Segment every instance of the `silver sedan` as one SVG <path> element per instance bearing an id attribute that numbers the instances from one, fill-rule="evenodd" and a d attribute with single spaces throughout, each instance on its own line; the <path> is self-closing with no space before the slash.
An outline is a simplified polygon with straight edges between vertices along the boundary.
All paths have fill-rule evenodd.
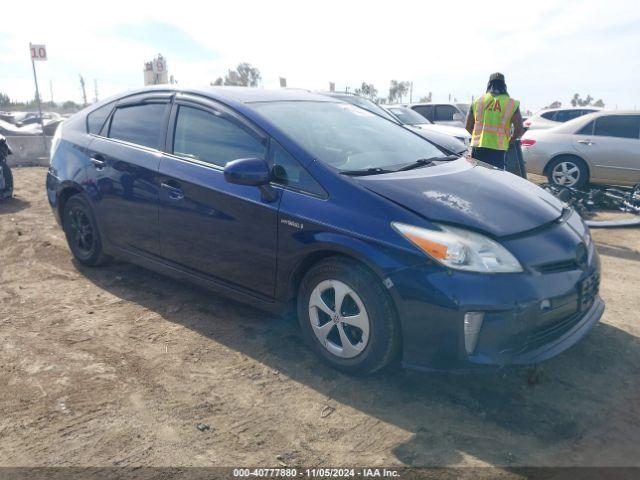
<path id="1" fill-rule="evenodd" d="M 640 182 L 640 111 L 600 111 L 577 118 L 552 129 L 528 130 L 522 138 L 522 149 L 527 172 L 547 176 L 549 182 L 560 185 L 580 187 L 589 183 L 619 185 L 633 185 Z"/>

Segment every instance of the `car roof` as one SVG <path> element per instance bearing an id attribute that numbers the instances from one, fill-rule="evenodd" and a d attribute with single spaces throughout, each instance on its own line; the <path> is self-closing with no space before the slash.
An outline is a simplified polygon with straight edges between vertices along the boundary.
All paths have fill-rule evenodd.
<path id="1" fill-rule="evenodd" d="M 164 92 L 168 92 L 190 93 L 207 97 L 215 100 L 243 103 L 281 101 L 304 101 L 331 102 L 332 100 L 325 96 L 313 93 L 303 89 L 267 89 L 255 87 L 213 86 L 194 86 L 194 87 L 171 85 L 156 85 L 126 92 L 115 97 L 116 99 L 138 94 L 151 93 L 155 91 Z"/>

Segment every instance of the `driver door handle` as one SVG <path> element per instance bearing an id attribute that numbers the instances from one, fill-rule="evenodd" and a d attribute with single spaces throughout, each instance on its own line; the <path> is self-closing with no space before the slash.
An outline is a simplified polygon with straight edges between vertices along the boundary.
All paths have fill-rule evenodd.
<path id="1" fill-rule="evenodd" d="M 590 140 L 579 140 L 578 143 L 590 146 L 595 144 L 596 143 Z"/>
<path id="2" fill-rule="evenodd" d="M 182 200 L 184 197 L 184 191 L 180 188 L 178 183 L 170 180 L 167 182 L 161 182 L 161 188 L 167 190 L 168 195 L 169 199 L 174 200 Z"/>

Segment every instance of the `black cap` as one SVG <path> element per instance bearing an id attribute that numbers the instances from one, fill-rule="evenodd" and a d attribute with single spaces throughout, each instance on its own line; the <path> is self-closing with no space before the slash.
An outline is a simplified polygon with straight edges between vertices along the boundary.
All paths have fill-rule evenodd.
<path id="1" fill-rule="evenodd" d="M 503 74 L 498 72 L 497 72 L 490 75 L 489 82 L 496 81 L 498 81 L 505 82 L 505 78 Z"/>

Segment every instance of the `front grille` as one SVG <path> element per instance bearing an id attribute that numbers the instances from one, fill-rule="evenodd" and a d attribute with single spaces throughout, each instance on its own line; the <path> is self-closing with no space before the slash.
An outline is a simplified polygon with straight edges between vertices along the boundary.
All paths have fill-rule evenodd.
<path id="1" fill-rule="evenodd" d="M 535 266 L 534 268 L 541 273 L 545 274 L 552 273 L 574 270 L 578 269 L 579 267 L 575 259 L 571 259 L 569 260 L 565 260 L 546 263 Z"/>

